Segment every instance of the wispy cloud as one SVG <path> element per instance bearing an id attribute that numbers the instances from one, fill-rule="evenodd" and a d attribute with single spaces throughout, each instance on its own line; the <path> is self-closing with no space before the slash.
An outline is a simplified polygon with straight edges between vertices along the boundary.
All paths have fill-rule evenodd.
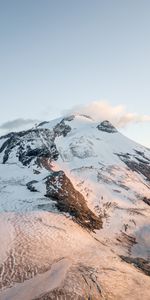
<path id="1" fill-rule="evenodd" d="M 116 126 L 119 128 L 125 127 L 127 125 L 131 123 L 148 122 L 150 122 L 150 115 L 141 115 L 134 113 L 127 112 L 127 111 L 126 107 L 122 105 L 114 106 L 105 101 L 96 101 L 98 102 L 93 102 L 85 106 L 81 106 L 75 107 L 70 110 L 65 112 L 65 114 L 86 114 L 90 116 L 97 121 L 109 120 L 111 122 Z"/>
<path id="2" fill-rule="evenodd" d="M 39 122 L 39 121 L 31 119 L 25 119 L 20 118 L 16 119 L 13 120 L 9 121 L 8 121 L 0 125 L 0 129 L 6 131 L 10 131 L 17 130 L 24 127 L 26 128 L 28 126 L 33 126 L 35 124 Z"/>

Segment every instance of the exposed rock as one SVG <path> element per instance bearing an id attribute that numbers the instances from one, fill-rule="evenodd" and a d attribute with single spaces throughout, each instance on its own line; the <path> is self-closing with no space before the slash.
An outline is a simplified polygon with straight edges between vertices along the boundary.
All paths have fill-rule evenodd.
<path id="1" fill-rule="evenodd" d="M 123 232 L 122 230 L 121 232 L 117 238 L 116 240 L 125 248 L 126 248 L 127 251 L 129 255 L 130 255 L 133 245 L 137 244 L 136 239 L 135 237 L 128 234 L 127 235 L 126 230 L 127 232 L 129 224 L 124 224 L 124 230 L 125 232 Z"/>
<path id="2" fill-rule="evenodd" d="M 144 196 L 143 201 L 150 206 L 150 198 L 145 197 Z"/>
<path id="3" fill-rule="evenodd" d="M 145 156 L 144 159 L 145 157 L 144 163 L 143 160 L 139 157 L 137 158 L 137 156 L 134 156 L 128 153 L 125 154 L 121 153 L 115 153 L 131 170 L 141 174 L 145 176 L 148 181 L 150 181 L 150 165 L 149 158 L 148 160 Z M 138 163 L 136 160 L 135 162 L 135 157 L 138 161 Z"/>
<path id="4" fill-rule="evenodd" d="M 75 116 L 74 115 L 71 115 L 67 116 L 62 120 L 67 121 L 72 122 L 70 121 L 74 120 Z"/>
<path id="5" fill-rule="evenodd" d="M 86 114 L 79 114 L 79 115 L 84 117 L 85 118 L 92 120 L 93 120 L 92 117 Z"/>
<path id="6" fill-rule="evenodd" d="M 65 124 L 65 119 L 62 120 L 62 121 L 55 126 L 53 130 L 55 135 L 56 136 L 54 137 L 63 135 L 64 137 L 71 131 L 71 127 L 70 126 Z"/>
<path id="7" fill-rule="evenodd" d="M 144 175 L 147 179 L 148 180 L 150 181 L 150 165 L 146 165 L 142 163 L 136 163 L 135 161 L 131 161 L 125 160 L 127 161 L 124 161 L 128 167 L 134 171 L 135 171 Z"/>
<path id="8" fill-rule="evenodd" d="M 106 120 L 102 122 L 97 126 L 98 130 L 99 130 L 109 133 L 117 133 L 117 129 L 108 121 Z"/>
<path id="9" fill-rule="evenodd" d="M 143 158 L 145 159 L 143 160 L 147 160 L 145 161 L 150 162 L 150 159 L 149 158 L 145 156 L 144 152 L 136 150 L 135 148 L 134 150 L 137 154 Z M 149 150 L 148 147 L 147 150 Z"/>
<path id="10" fill-rule="evenodd" d="M 55 126 L 51 130 L 46 128 L 39 128 L 48 122 L 43 122 L 39 124 L 37 128 L 19 132 L 14 132 L 10 133 L 5 136 L 1 137 L 0 139 L 4 139 L 4 143 L 2 145 L 0 149 L 0 153 L 4 152 L 3 157 L 3 164 L 5 164 L 8 160 L 13 151 L 15 151 L 16 156 L 23 165 L 29 165 L 34 158 L 44 157 L 48 158 L 52 160 L 57 160 L 59 155 L 56 146 L 54 142 L 56 137 L 61 135 L 65 136 L 71 131 L 71 127 L 65 124 L 65 119 L 63 119 Z"/>
<path id="11" fill-rule="evenodd" d="M 62 170 L 57 172 L 54 172 L 49 176 L 46 179 L 46 185 L 47 191 L 46 196 L 49 197 L 53 198 L 57 203 L 56 205 L 60 211 L 66 212 L 70 214 L 79 224 L 86 228 L 93 231 L 94 229 L 98 229 L 102 228 L 102 222 L 101 218 L 96 216 L 88 207 L 85 200 L 83 195 L 78 191 L 75 189 L 73 185 L 69 179 Z"/>
<path id="12" fill-rule="evenodd" d="M 38 183 L 38 181 L 34 180 L 31 181 L 26 184 L 26 185 L 28 189 L 32 192 L 37 192 L 39 191 L 35 188 L 34 184 Z"/>
<path id="13" fill-rule="evenodd" d="M 54 142 L 55 136 L 54 138 L 54 133 L 47 129 L 31 129 L 33 130 L 29 130 L 21 132 L 16 133 L 12 133 L 8 136 L 7 134 L 6 138 L 8 139 L 3 143 L 0 149 L 1 154 L 4 150 L 3 161 L 4 165 L 8 160 L 10 155 L 14 150 L 16 154 L 16 155 L 21 163 L 26 166 L 27 165 L 35 158 L 42 157 L 47 157 L 56 161 L 59 155 L 56 146 Z"/>
<path id="14" fill-rule="evenodd" d="M 39 123 L 37 127 L 39 127 L 45 125 L 49 123 L 48 121 L 44 121 L 40 123 Z"/>
<path id="15" fill-rule="evenodd" d="M 33 169 L 33 173 L 37 175 L 41 174 L 40 173 L 40 171 L 35 169 Z"/>
<path id="16" fill-rule="evenodd" d="M 136 160 L 140 162 L 141 163 L 145 164 L 149 164 L 149 162 L 142 159 L 136 156 L 135 155 Z"/>
<path id="17" fill-rule="evenodd" d="M 124 259 L 124 261 L 133 265 L 137 268 L 139 269 L 145 274 L 149 276 L 150 276 L 150 261 L 144 259 L 139 257 L 136 258 L 124 256 L 120 256 L 123 261 Z"/>

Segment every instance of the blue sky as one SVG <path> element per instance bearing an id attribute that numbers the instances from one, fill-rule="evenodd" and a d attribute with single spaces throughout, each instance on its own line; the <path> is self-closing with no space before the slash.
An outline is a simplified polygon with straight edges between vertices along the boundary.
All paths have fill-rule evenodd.
<path id="1" fill-rule="evenodd" d="M 0 0 L 0 124 L 17 118 L 47 120 L 59 116 L 64 110 L 69 109 L 76 105 L 86 105 L 93 101 L 108 100 L 111 106 L 125 105 L 128 112 L 146 115 L 150 115 L 150 20 L 149 16 L 150 8 L 150 0 L 142 0 L 71 0 Z M 123 130 L 128 136 L 150 147 L 150 122 L 137 124 L 132 124 Z"/>

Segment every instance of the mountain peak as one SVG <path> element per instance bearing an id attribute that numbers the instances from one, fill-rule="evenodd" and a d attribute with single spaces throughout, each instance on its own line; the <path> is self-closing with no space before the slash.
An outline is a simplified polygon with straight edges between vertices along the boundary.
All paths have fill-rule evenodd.
<path id="1" fill-rule="evenodd" d="M 29 300 L 38 299 L 91 299 L 101 300 L 101 287 L 107 298 L 107 290 L 113 295 L 116 285 L 116 278 L 122 282 L 121 289 L 112 299 L 125 299 L 127 290 L 133 300 L 137 299 L 142 290 L 148 291 L 149 285 L 149 265 L 150 261 L 149 256 L 150 242 L 149 238 L 150 224 L 150 151 L 130 140 L 117 131 L 115 127 L 107 120 L 97 122 L 86 115 L 77 114 L 64 117 L 48 122 L 43 122 L 34 128 L 25 131 L 9 134 L 0 138 L 0 227 L 1 231 L 0 240 L 2 246 L 0 250 L 1 268 L 3 272 L 2 281 L 0 285 L 0 299 L 28 299 L 20 294 L 28 292 L 28 287 L 37 292 L 34 286 L 39 287 L 39 297 L 35 295 Z M 41 287 L 45 286 L 45 276 L 42 284 L 39 280 L 45 273 L 50 288 L 49 296 L 45 295 L 41 296 Z M 139 287 L 135 297 L 131 296 L 133 287 L 135 291 Z M 58 287 L 53 289 L 53 284 L 56 280 Z M 115 269 L 115 277 L 111 274 Z M 130 275 L 131 285 L 129 285 L 129 276 Z M 47 276 L 48 269 L 51 274 Z M 63 260 L 67 258 L 68 262 Z"/>

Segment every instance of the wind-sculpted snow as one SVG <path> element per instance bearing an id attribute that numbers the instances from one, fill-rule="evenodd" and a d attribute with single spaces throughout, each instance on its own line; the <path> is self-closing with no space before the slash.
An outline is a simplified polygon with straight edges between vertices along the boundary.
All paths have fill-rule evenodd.
<path id="1" fill-rule="evenodd" d="M 150 254 L 149 250 L 150 208 L 149 202 L 150 196 L 150 151 L 130 140 L 118 132 L 109 121 L 100 120 L 96 122 L 86 115 L 72 115 L 52 121 L 40 123 L 36 128 L 16 133 L 12 133 L 0 138 L 0 279 L 0 300 L 47 300 L 56 299 L 60 300 L 71 299 L 84 300 L 88 299 L 97 300 L 103 299 L 112 300 L 149 300 L 150 279 L 149 274 Z"/>
<path id="2" fill-rule="evenodd" d="M 96 245 L 94 239 L 84 230 L 67 218 L 58 214 L 47 213 L 41 212 L 42 213 L 14 214 L 1 214 L 0 219 L 1 223 L 5 222 L 6 232 L 12 228 L 13 232 L 13 238 L 10 245 L 10 238 L 4 245 L 2 242 L 0 253 L 8 250 L 6 255 L 0 265 L 0 273 L 1 279 L 0 283 L 2 290 L 0 294 L 0 299 L 22 300 L 20 299 L 30 300 L 47 293 L 51 293 L 52 295 L 56 295 L 56 289 L 58 289 L 58 299 L 61 299 L 62 293 L 61 289 L 63 288 L 64 299 L 73 293 L 76 299 L 77 296 L 84 297 L 85 295 L 100 299 L 96 296 L 100 295 L 100 287 L 96 277 L 97 273 L 97 268 L 91 267 L 91 262 L 84 265 L 84 260 L 79 256 L 80 250 L 82 254 L 93 249 Z M 1 243 L 4 237 L 1 235 Z"/>

